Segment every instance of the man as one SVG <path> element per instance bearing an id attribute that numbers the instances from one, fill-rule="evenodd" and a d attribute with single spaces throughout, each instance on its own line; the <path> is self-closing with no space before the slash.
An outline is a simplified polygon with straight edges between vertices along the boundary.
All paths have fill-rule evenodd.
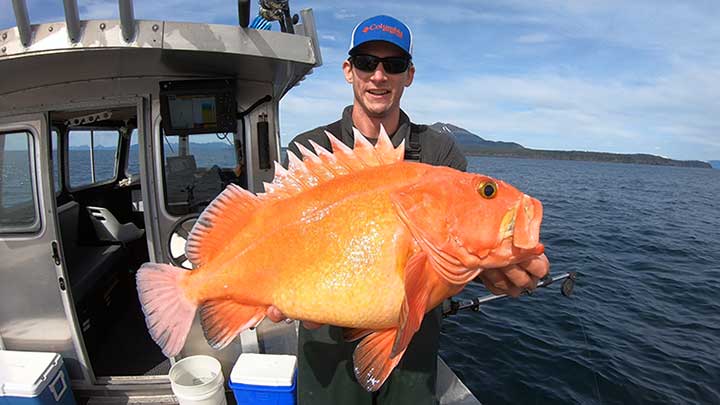
<path id="1" fill-rule="evenodd" d="M 331 146 L 324 131 L 328 130 L 349 147 L 353 147 L 354 129 L 373 143 L 378 139 L 381 124 L 390 136 L 392 143 L 397 147 L 404 139 L 406 147 L 406 158 L 434 165 L 442 165 L 465 171 L 467 161 L 451 137 L 437 132 L 423 125 L 413 124 L 399 106 L 404 89 L 412 84 L 415 70 L 412 60 L 412 37 L 409 28 L 397 19 L 382 15 L 367 19 L 356 26 L 352 35 L 349 56 L 342 66 L 346 81 L 352 85 L 354 97 L 353 105 L 346 107 L 339 121 L 298 135 L 289 145 L 289 150 L 301 157 L 295 141 L 311 149 L 309 139 L 331 151 Z M 343 340 L 342 328 L 305 322 L 299 330 L 298 355 L 298 401 L 301 405 L 310 404 L 432 404 L 437 403 L 435 391 L 437 359 L 441 316 L 440 307 L 427 313 L 420 328 L 413 338 L 401 361 L 385 383 L 377 393 L 368 393 L 355 380 L 351 355 L 358 342 L 348 343 Z M 494 294 L 507 293 L 516 296 L 524 289 L 534 287 L 536 280 L 547 273 L 548 265 L 544 256 L 523 264 L 481 273 L 482 280 Z M 268 309 L 268 317 L 276 322 L 285 318 L 275 307 Z"/>

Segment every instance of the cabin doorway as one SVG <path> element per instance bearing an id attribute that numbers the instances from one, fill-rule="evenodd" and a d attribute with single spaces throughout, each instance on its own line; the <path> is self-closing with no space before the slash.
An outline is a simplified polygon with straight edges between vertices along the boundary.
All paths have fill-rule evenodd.
<path id="1" fill-rule="evenodd" d="M 135 288 L 135 273 L 142 263 L 149 261 L 148 236 L 146 230 L 140 169 L 142 128 L 138 124 L 138 105 L 59 111 L 50 112 L 54 181 L 58 221 L 70 291 L 89 365 L 95 377 L 158 375 L 168 374 L 170 363 L 149 336 Z"/>

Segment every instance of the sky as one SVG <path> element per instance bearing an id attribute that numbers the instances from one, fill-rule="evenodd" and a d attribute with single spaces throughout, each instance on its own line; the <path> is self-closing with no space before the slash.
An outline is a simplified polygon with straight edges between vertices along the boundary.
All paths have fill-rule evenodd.
<path id="1" fill-rule="evenodd" d="M 280 125 L 284 145 L 296 134 L 338 119 L 343 107 L 352 103 L 352 89 L 344 80 L 340 66 L 346 56 L 352 28 L 363 19 L 378 14 L 388 14 L 407 22 L 414 36 L 415 81 L 402 98 L 402 107 L 414 122 L 431 124 L 440 121 L 460 126 L 488 140 L 517 142 L 530 148 L 655 154 L 677 159 L 711 160 L 720 158 L 720 1 L 618 0 L 492 0 L 408 1 L 290 0 L 293 12 L 309 7 L 314 10 L 324 64 L 282 99 Z M 227 24 L 237 24 L 237 2 L 226 0 L 168 0 L 155 2 L 135 1 L 135 18 Z M 31 23 L 63 20 L 61 0 L 28 0 Z M 80 19 L 118 18 L 117 1 L 79 0 Z M 10 0 L 0 0 L 0 28 L 15 26 Z M 258 2 L 251 0 L 253 16 Z"/>

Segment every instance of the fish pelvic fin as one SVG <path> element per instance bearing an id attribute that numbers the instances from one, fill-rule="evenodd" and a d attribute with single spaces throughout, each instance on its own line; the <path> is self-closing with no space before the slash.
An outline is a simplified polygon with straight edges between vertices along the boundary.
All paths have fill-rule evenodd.
<path id="1" fill-rule="evenodd" d="M 228 299 L 229 300 L 209 300 L 204 303 L 200 310 L 201 323 L 207 341 L 210 346 L 217 350 L 224 348 L 239 334 L 246 329 L 257 326 L 265 317 L 267 307 L 253 306 L 244 305 Z"/>
<path id="2" fill-rule="evenodd" d="M 405 296 L 401 307 L 398 331 L 391 350 L 390 357 L 394 357 L 405 351 L 412 338 L 420 327 L 426 311 L 432 283 L 427 277 L 428 273 L 434 271 L 430 268 L 426 268 L 428 263 L 427 258 L 427 254 L 423 252 L 419 252 L 412 256 L 408 261 L 405 267 Z"/>
<path id="3" fill-rule="evenodd" d="M 186 296 L 181 285 L 181 280 L 189 274 L 186 270 L 165 264 L 151 263 L 144 263 L 137 272 L 136 281 L 139 298 L 149 332 L 154 341 L 160 346 L 164 355 L 170 357 L 177 355 L 183 347 L 193 321 L 197 308 L 197 304 L 190 301 Z"/>
<path id="4" fill-rule="evenodd" d="M 354 145 L 351 149 L 332 134 L 326 131 L 327 136 L 330 142 L 333 152 L 331 152 L 311 140 L 310 143 L 314 152 L 300 144 L 296 143 L 302 159 L 288 150 L 288 170 L 283 169 L 281 165 L 276 165 L 273 181 L 265 185 L 265 193 L 259 195 L 260 199 L 275 201 L 285 199 L 338 177 L 364 170 L 370 167 L 392 164 L 404 160 L 404 142 L 395 148 L 385 130 L 382 126 L 377 142 L 374 146 L 359 132 L 355 134 Z"/>
<path id="5" fill-rule="evenodd" d="M 366 390 L 370 392 L 377 391 L 387 379 L 392 371 L 397 365 L 404 354 L 404 350 L 393 357 L 390 356 L 391 350 L 397 334 L 397 328 L 392 328 L 373 332 L 362 340 L 355 350 L 353 356 L 354 370 L 355 376 L 360 385 Z"/>
<path id="6" fill-rule="evenodd" d="M 233 236 L 248 223 L 253 213 L 261 203 L 260 199 L 252 193 L 234 184 L 230 184 L 203 212 L 197 220 L 188 238 L 186 246 L 186 255 L 190 262 L 197 267 L 207 264 L 211 258 L 217 255 L 228 243 Z"/>

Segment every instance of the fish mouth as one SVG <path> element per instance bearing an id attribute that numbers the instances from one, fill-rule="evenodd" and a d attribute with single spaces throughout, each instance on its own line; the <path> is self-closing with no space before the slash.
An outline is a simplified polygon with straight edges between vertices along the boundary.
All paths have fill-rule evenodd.
<path id="1" fill-rule="evenodd" d="M 523 195 L 518 204 L 510 209 L 503 217 L 500 228 L 500 239 L 505 240 L 510 239 L 514 247 L 524 251 L 538 252 L 537 254 L 543 254 L 543 245 L 539 243 L 540 227 L 542 221 L 543 209 L 542 204 L 537 200 L 527 195 Z"/>

